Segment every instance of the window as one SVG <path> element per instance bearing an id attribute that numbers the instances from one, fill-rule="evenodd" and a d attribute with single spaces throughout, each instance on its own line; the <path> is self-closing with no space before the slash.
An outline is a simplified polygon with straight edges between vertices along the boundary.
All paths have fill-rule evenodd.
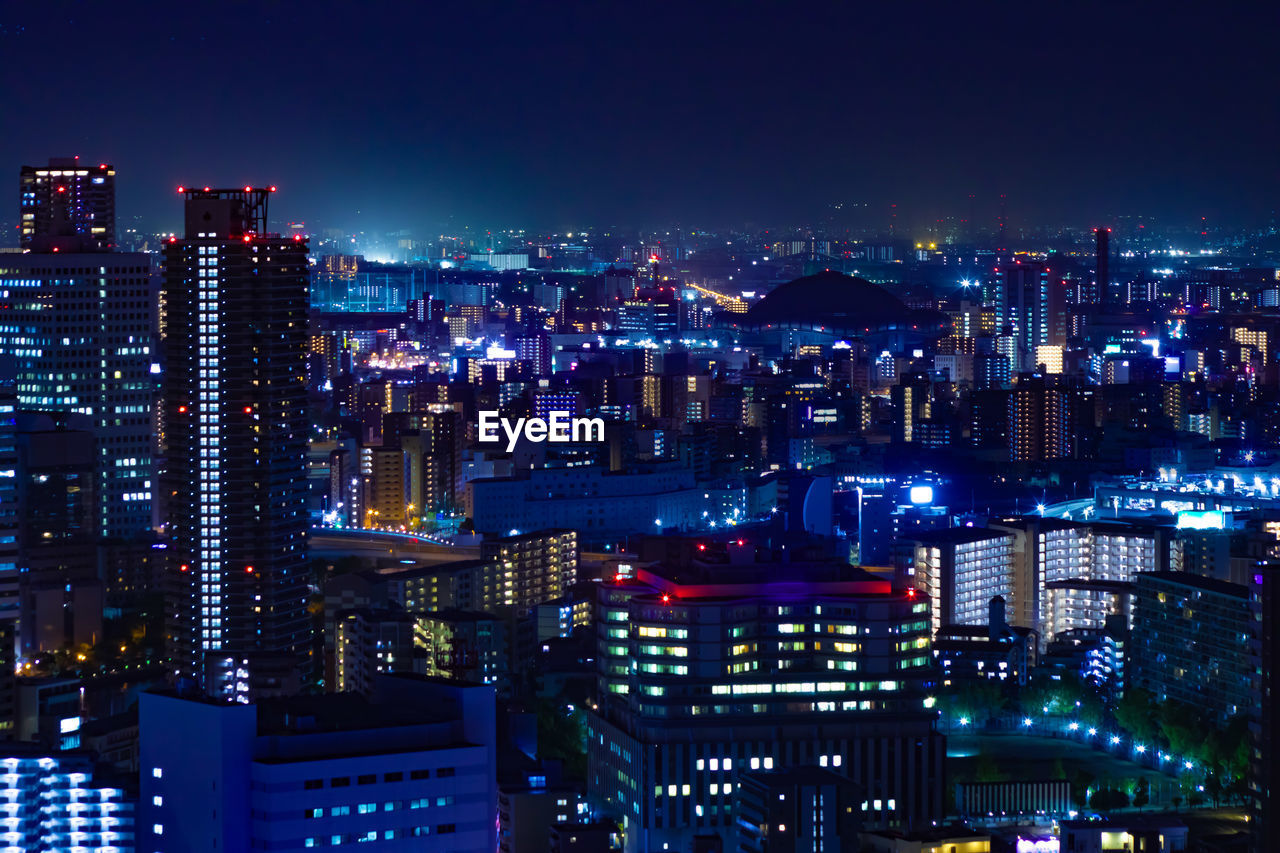
<path id="1" fill-rule="evenodd" d="M 418 780 L 430 778 L 430 773 L 429 769 L 420 769 L 418 770 L 414 770 L 410 772 L 410 780 Z"/>
<path id="2" fill-rule="evenodd" d="M 447 834 L 455 832 L 455 824 L 443 824 L 436 827 L 437 834 Z"/>
<path id="3" fill-rule="evenodd" d="M 436 777 L 441 778 L 451 777 L 455 776 L 455 768 L 451 767 L 446 767 L 438 769 Z"/>
<path id="4" fill-rule="evenodd" d="M 305 811 L 304 816 L 307 819 L 323 818 L 324 814 L 324 808 L 313 808 Z"/>
<path id="5" fill-rule="evenodd" d="M 365 775 L 361 775 L 357 777 L 357 783 L 361 785 L 373 784 L 377 782 L 376 774 L 369 774 Z"/>
<path id="6" fill-rule="evenodd" d="M 346 787 L 350 785 L 350 777 L 336 777 L 331 779 L 330 783 L 331 787 Z"/>
<path id="7" fill-rule="evenodd" d="M 384 782 L 398 782 L 403 781 L 404 776 L 403 772 L 393 772 L 384 774 Z"/>
<path id="8" fill-rule="evenodd" d="M 323 785 L 323 781 L 320 779 L 313 779 L 304 781 L 304 789 L 309 790 L 320 789 Z"/>

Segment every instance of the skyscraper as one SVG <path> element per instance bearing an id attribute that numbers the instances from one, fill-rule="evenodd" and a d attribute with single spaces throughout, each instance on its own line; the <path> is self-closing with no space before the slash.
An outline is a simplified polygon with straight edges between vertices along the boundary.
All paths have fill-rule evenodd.
<path id="1" fill-rule="evenodd" d="M 185 190 L 185 237 L 172 239 L 165 247 L 165 412 L 168 446 L 164 478 L 171 560 L 168 639 L 177 674 L 199 678 L 207 694 L 240 701 L 297 688 L 311 641 L 306 582 L 307 472 L 306 366 L 308 293 L 306 243 L 266 232 L 268 190 L 247 187 L 242 190 Z"/>
<path id="2" fill-rule="evenodd" d="M 109 164 L 81 165 L 78 157 L 68 158 L 51 158 L 47 167 L 23 166 L 20 180 L 20 221 L 21 247 L 25 249 L 37 248 L 41 237 L 62 236 L 65 224 L 71 234 L 83 236 L 93 250 L 106 251 L 115 246 L 115 227 L 114 168 Z"/>
<path id="3" fill-rule="evenodd" d="M 24 169 L 21 204 L 22 244 L 30 253 L 0 255 L 0 300 L 7 318 L 0 326 L 0 353 L 14 356 L 18 409 L 51 413 L 89 415 L 94 432 L 97 484 L 93 525 L 96 535 L 111 539 L 131 537 L 151 527 L 152 476 L 151 417 L 154 394 L 150 288 L 151 262 L 146 254 L 108 252 L 114 227 L 114 170 L 104 165 L 95 169 L 73 168 L 75 160 L 50 161 L 65 168 Z"/>

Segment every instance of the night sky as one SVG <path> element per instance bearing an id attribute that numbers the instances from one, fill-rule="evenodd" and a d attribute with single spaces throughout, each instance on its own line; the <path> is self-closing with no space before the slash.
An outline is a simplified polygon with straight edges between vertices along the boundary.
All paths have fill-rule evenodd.
<path id="1" fill-rule="evenodd" d="M 832 202 L 863 205 L 867 224 L 882 224 L 890 202 L 912 223 L 943 215 L 965 216 L 994 217 L 996 196 L 1005 193 L 1012 226 L 1086 224 L 1114 216 L 1143 215 L 1165 223 L 1261 224 L 1270 221 L 1280 189 L 1280 63 L 1275 58 L 1276 10 L 1267 3 L 1171 9 L 1166 4 L 1021 4 L 997 10 L 994 5 L 679 3 L 508 4 L 368 3 L 30 3 L 6 3 L 0 18 L 0 174 L 8 174 L 15 207 L 18 166 L 68 154 L 116 164 L 121 228 L 139 214 L 152 229 L 179 227 L 178 184 L 278 184 L 273 217 L 350 230 L 469 225 L 552 229 L 671 223 L 693 226 L 825 222 Z"/>

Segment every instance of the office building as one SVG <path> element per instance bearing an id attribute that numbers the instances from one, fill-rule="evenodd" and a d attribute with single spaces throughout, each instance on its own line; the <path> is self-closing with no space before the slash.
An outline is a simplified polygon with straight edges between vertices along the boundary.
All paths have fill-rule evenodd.
<path id="1" fill-rule="evenodd" d="M 164 479 L 170 547 L 169 654 L 179 675 L 197 677 L 208 694 L 246 700 L 259 691 L 264 695 L 300 685 L 313 631 L 307 608 L 307 446 L 306 379 L 308 284 L 306 245 L 300 238 L 287 239 L 266 231 L 268 189 L 184 190 L 186 233 L 165 246 L 165 412 L 168 455 Z"/>
<path id="2" fill-rule="evenodd" d="M 115 168 L 108 164 L 81 164 L 78 157 L 68 158 L 50 158 L 47 166 L 22 166 L 20 180 L 20 244 L 23 249 L 40 250 L 43 239 L 55 236 L 75 235 L 81 239 L 85 251 L 108 251 L 114 248 L 116 239 L 115 202 Z"/>
<path id="3" fill-rule="evenodd" d="M 392 851 L 446 850 L 491 853 L 496 847 L 495 701 L 492 688 L 408 675 L 391 675 L 380 678 L 372 699 L 347 693 L 276 700 L 247 705 L 161 693 L 143 694 L 140 700 L 141 792 L 139 850 L 187 853 L 210 851 L 288 850 L 370 843 L 370 849 Z"/>
<path id="4" fill-rule="evenodd" d="M 92 513 L 93 537 L 128 540 L 152 528 L 153 470 L 152 449 L 153 433 L 152 414 L 154 391 L 150 287 L 151 261 L 149 255 L 82 251 L 74 244 L 59 251 L 0 254 L 0 295 L 7 303 L 6 322 L 0 325 L 0 354 L 13 357 L 18 408 L 60 416 L 81 415 L 88 417 L 93 440 L 95 505 Z"/>
<path id="5" fill-rule="evenodd" d="M 1222 723 L 1254 709 L 1252 689 L 1254 673 L 1250 654 L 1253 626 L 1247 587 L 1181 572 L 1156 572 L 1138 575 L 1127 677 L 1130 685 L 1151 691 L 1159 701 L 1175 701 L 1194 707 Z"/>
<path id="6" fill-rule="evenodd" d="M 864 790 L 858 810 L 865 826 L 885 826 L 933 819 L 941 812 L 943 743 L 930 705 L 929 602 L 914 590 L 894 593 L 889 582 L 847 565 L 807 560 L 798 552 L 783 566 L 780 556 L 745 544 L 722 551 L 711 545 L 687 558 L 653 564 L 598 586 L 597 629 L 598 708 L 589 715 L 588 790 L 594 804 L 624 823 L 628 851 L 688 850 L 696 835 L 717 835 L 729 846 L 736 835 L 735 791 L 745 773 L 814 764 L 844 775 Z"/>

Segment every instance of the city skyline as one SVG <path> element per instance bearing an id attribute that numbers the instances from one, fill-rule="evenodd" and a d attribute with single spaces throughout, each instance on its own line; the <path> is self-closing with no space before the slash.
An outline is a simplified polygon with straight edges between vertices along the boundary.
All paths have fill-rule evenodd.
<path id="1" fill-rule="evenodd" d="M 56 1 L 12 8 L 0 21 L 0 103 L 7 108 L 0 163 L 14 193 L 0 220 L 0 853 L 227 853 L 349 848 L 388 853 L 1122 853 L 1275 853 L 1280 574 L 1280 247 L 1272 14 L 1258 9 L 810 4 L 436 4 L 104 5 Z"/>

